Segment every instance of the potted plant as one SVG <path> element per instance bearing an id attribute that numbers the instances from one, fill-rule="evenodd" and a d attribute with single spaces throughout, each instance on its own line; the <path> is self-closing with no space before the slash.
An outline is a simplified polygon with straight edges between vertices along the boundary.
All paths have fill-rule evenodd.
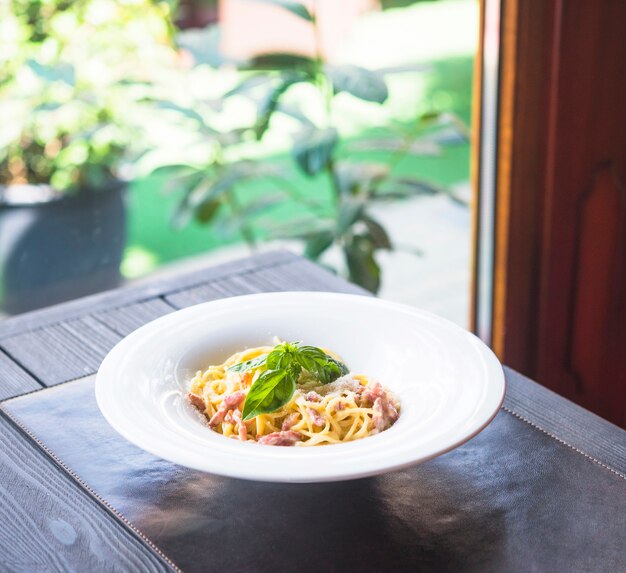
<path id="1" fill-rule="evenodd" d="M 169 180 L 168 187 L 179 191 L 181 199 L 173 218 L 175 226 L 183 226 L 194 220 L 226 232 L 236 231 L 252 247 L 259 239 L 276 238 L 302 240 L 304 256 L 316 261 L 327 262 L 322 257 L 330 250 L 341 253 L 343 262 L 332 267 L 354 282 L 376 293 L 381 285 L 381 270 L 377 256 L 381 250 L 407 250 L 402 246 L 393 244 L 386 229 L 376 218 L 375 209 L 379 204 L 417 196 L 442 194 L 462 203 L 450 190 L 423 179 L 417 174 L 402 173 L 396 167 L 406 155 L 439 155 L 442 144 L 467 141 L 467 129 L 453 114 L 425 109 L 411 124 L 383 130 L 351 142 L 345 137 L 346 118 L 341 117 L 336 107 L 337 99 L 347 97 L 377 112 L 389 96 L 387 77 L 391 74 L 419 70 L 421 66 L 375 70 L 328 61 L 322 50 L 320 24 L 315 11 L 318 3 L 276 0 L 256 0 L 257 4 L 285 11 L 309 30 L 314 46 L 311 53 L 280 52 L 253 55 L 247 62 L 237 62 L 239 82 L 224 93 L 218 102 L 200 99 L 184 114 L 196 120 L 195 129 L 201 136 L 202 153 L 195 153 L 193 147 L 185 147 L 186 158 L 157 167 Z M 287 124 L 292 126 L 286 136 L 290 139 L 291 167 L 260 158 L 269 136 Z M 244 118 L 229 130 L 217 130 L 227 113 L 217 117 L 236 98 L 252 101 L 254 117 L 240 105 L 235 121 Z M 300 215 L 290 219 L 272 215 L 289 201 L 296 204 Z M 364 153 L 380 152 L 385 162 L 362 158 Z M 274 29 L 268 19 L 261 31 Z M 303 191 L 306 185 L 312 192 Z"/>
<path id="2" fill-rule="evenodd" d="M 0 6 L 0 32 L 4 40 L 0 56 L 0 96 L 4 113 L 0 131 L 0 292 L 2 310 L 13 314 L 116 286 L 120 280 L 119 268 L 125 242 L 124 190 L 127 184 L 123 172 L 130 155 L 136 151 L 139 132 L 132 119 L 133 108 L 152 81 L 151 73 L 160 59 L 163 64 L 175 57 L 170 35 L 169 4 L 139 0 L 130 4 L 107 0 L 71 2 L 58 1 L 42 2 L 15 0 Z"/>

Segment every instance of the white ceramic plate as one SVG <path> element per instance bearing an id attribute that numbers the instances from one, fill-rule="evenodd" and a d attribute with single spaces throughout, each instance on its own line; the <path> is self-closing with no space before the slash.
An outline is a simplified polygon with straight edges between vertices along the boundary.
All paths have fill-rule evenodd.
<path id="1" fill-rule="evenodd" d="M 423 462 L 459 446 L 482 430 L 494 417 L 503 401 L 505 386 L 502 368 L 496 357 L 478 338 L 444 319 L 414 308 L 368 297 L 330 293 L 290 292 L 234 297 L 190 307 L 158 319 L 133 332 L 112 349 L 100 367 L 96 382 L 96 399 L 105 418 L 123 436 L 141 448 L 172 462 L 207 472 L 246 479 L 281 482 L 310 482 L 343 480 L 373 475 Z M 401 402 L 401 415 L 393 427 L 379 434 L 344 444 L 314 447 L 287 447 L 265 446 L 226 438 L 207 428 L 200 413 L 183 398 L 193 374 L 243 348 L 271 343 L 273 337 L 329 348 L 340 354 L 352 371 L 370 375 L 397 394 Z"/>

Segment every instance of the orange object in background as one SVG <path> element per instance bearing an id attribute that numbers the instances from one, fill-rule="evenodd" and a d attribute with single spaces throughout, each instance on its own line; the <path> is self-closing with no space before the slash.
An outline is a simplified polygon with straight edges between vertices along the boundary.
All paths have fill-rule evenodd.
<path id="1" fill-rule="evenodd" d="M 279 6 L 248 0 L 219 0 L 219 18 L 221 25 L 221 53 L 235 59 L 247 59 L 263 54 L 285 52 L 309 56 L 316 56 L 316 43 L 315 30 L 311 23 Z M 331 61 L 337 57 L 355 19 L 366 12 L 380 9 L 380 0 L 302 0 L 301 3 L 308 7 L 311 12 L 315 11 L 319 29 L 320 50 L 325 59 Z"/>

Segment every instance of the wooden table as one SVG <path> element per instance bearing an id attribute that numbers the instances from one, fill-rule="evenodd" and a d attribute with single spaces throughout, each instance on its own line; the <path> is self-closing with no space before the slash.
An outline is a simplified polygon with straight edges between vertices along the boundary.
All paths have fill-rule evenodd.
<path id="1" fill-rule="evenodd" d="M 140 286 L 115 290 L 0 322 L 0 571 L 266 571 L 626 571 L 626 433 L 506 368 L 507 394 L 502 410 L 486 430 L 462 447 L 425 464 L 383 476 L 333 484 L 267 484 L 216 477 L 173 465 L 139 450 L 115 433 L 98 413 L 93 394 L 93 376 L 106 353 L 120 339 L 144 323 L 182 307 L 227 296 L 279 290 L 325 290 L 366 294 L 362 290 L 287 252 L 275 252 Z"/>

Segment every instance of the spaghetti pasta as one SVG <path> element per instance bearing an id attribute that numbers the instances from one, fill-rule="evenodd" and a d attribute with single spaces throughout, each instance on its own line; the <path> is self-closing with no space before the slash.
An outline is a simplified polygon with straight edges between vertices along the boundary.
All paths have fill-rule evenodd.
<path id="1" fill-rule="evenodd" d="M 228 370 L 234 366 L 268 355 L 275 347 L 261 346 L 235 353 L 222 364 L 209 366 L 206 370 L 197 372 L 192 380 L 188 400 L 203 413 L 212 429 L 226 437 L 268 445 L 307 446 L 335 444 L 360 439 L 387 429 L 398 419 L 400 406 L 396 397 L 377 382 L 364 375 L 349 373 L 329 383 L 322 384 L 304 369 L 299 375 L 295 391 L 288 402 L 273 412 L 259 414 L 248 420 L 241 419 L 245 400 L 251 387 L 262 373 L 263 367 L 252 367 L 248 370 L 238 371 Z M 323 350 L 332 359 L 339 360 L 331 351 Z"/>

